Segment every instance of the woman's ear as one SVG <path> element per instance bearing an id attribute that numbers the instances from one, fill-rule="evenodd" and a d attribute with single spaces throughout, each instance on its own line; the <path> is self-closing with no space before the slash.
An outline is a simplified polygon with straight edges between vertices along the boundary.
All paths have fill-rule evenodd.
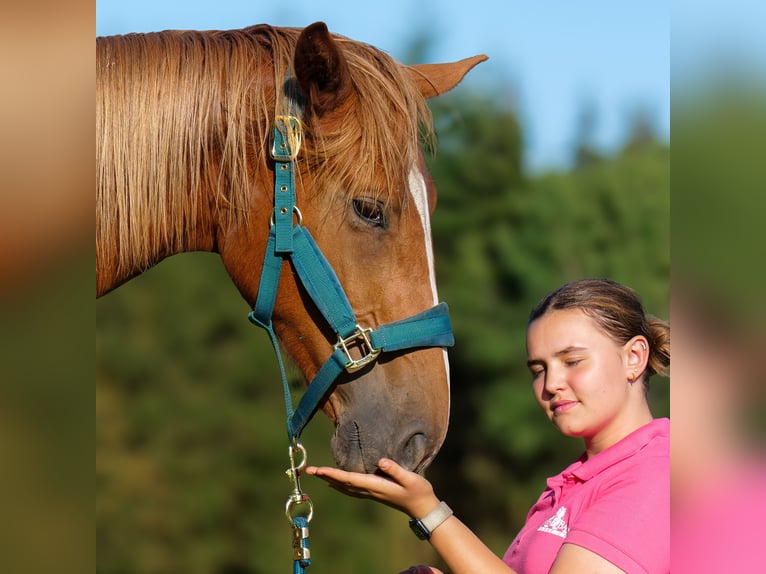
<path id="1" fill-rule="evenodd" d="M 638 380 L 643 374 L 646 369 L 649 357 L 650 351 L 647 339 L 643 336 L 639 335 L 628 341 L 625 346 L 626 360 L 626 373 L 627 379 L 631 382 Z"/>

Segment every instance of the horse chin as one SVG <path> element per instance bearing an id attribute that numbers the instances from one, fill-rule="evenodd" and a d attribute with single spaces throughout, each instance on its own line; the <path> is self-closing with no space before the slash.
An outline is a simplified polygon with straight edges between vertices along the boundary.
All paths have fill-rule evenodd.
<path id="1" fill-rule="evenodd" d="M 332 452 L 337 466 L 346 471 L 369 473 L 374 472 L 377 468 L 377 460 L 372 460 L 372 456 L 365 456 L 365 450 L 361 439 L 359 436 L 359 429 L 357 423 L 353 421 L 350 423 L 337 426 L 335 434 L 332 439 L 331 444 Z"/>

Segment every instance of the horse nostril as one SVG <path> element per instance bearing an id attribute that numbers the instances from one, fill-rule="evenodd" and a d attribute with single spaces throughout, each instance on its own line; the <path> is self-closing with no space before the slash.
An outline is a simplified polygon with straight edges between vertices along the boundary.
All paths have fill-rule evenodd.
<path id="1" fill-rule="evenodd" d="M 409 437 L 403 444 L 398 458 L 400 464 L 409 470 L 419 469 L 419 467 L 425 460 L 428 447 L 428 440 L 425 434 L 421 432 L 416 432 Z"/>

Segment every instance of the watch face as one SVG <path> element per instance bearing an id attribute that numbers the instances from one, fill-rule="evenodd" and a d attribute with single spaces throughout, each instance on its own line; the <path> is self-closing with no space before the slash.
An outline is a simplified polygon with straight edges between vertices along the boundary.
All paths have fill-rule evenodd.
<path id="1" fill-rule="evenodd" d="M 409 525 L 412 530 L 418 538 L 422 540 L 426 540 L 430 537 L 430 533 L 420 520 L 413 519 L 409 521 Z"/>

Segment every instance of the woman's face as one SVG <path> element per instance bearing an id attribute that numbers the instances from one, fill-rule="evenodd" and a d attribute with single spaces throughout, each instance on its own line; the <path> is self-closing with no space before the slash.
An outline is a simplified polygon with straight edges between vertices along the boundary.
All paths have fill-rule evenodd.
<path id="1" fill-rule="evenodd" d="M 620 345 L 610 338 L 592 319 L 579 309 L 550 311 L 530 324 L 527 333 L 528 366 L 532 375 L 535 398 L 552 423 L 566 436 L 584 437 L 586 441 L 601 438 L 608 440 L 611 433 L 616 439 L 627 421 L 630 405 L 635 402 L 635 386 L 641 386 L 640 380 L 632 383 L 627 379 L 635 370 L 630 349 L 632 343 Z"/>

